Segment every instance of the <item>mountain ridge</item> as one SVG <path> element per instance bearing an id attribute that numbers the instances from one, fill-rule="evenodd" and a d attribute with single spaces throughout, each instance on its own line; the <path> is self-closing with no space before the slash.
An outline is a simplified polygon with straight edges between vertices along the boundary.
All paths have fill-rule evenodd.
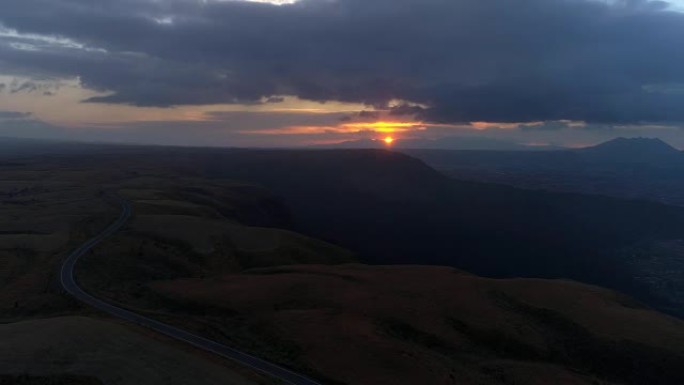
<path id="1" fill-rule="evenodd" d="M 580 154 L 590 156 L 594 158 L 600 157 L 600 160 L 607 161 L 652 162 L 665 161 L 671 159 L 680 158 L 684 159 L 682 152 L 662 140 L 658 138 L 642 138 L 644 137 L 630 138 L 620 137 L 591 147 L 577 150 Z"/>

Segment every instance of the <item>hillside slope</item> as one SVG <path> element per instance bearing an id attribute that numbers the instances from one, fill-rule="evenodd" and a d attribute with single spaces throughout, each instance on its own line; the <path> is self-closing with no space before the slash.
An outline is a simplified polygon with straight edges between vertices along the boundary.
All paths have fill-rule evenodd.
<path id="1" fill-rule="evenodd" d="M 120 154 L 106 152 L 88 157 L 87 166 L 80 156 L 64 156 L 31 166 L 44 171 L 46 163 L 58 175 L 69 175 L 70 184 L 79 181 L 92 188 L 103 186 L 136 201 L 136 211 L 141 217 L 120 252 L 137 254 L 142 246 L 155 248 L 154 242 L 143 243 L 143 237 L 159 237 L 160 221 L 168 220 L 177 231 L 171 236 L 184 242 L 161 242 L 181 253 L 192 241 L 204 245 L 192 251 L 223 253 L 231 258 L 215 258 L 212 267 L 226 270 L 295 263 L 315 263 L 324 249 L 345 248 L 357 254 L 361 262 L 383 264 L 409 263 L 447 265 L 491 277 L 568 278 L 621 290 L 661 309 L 684 314 L 677 304 L 684 303 L 677 291 L 662 291 L 658 281 L 642 280 L 635 266 L 644 266 L 639 260 L 625 259 L 624 254 L 649 257 L 642 252 L 630 253 L 641 244 L 674 244 L 684 237 L 684 209 L 660 204 L 572 194 L 545 193 L 489 184 L 453 181 L 413 157 L 388 151 L 265 151 L 179 148 L 130 148 Z M 28 195 L 21 204 L 8 200 L 8 213 L 44 208 L 41 194 Z M 265 236 L 280 243 L 268 253 L 235 247 Z M 195 266 L 175 266 L 169 277 L 203 273 Z M 18 297 L 2 302 L 9 313 L 18 313 L 26 302 Z M 339 256 L 319 263 L 348 262 L 350 257 Z M 47 173 L 27 168 L 31 179 Z M 215 225 L 226 218 L 234 223 L 228 227 Z M 14 231 L 11 219 L 3 231 Z M 167 251 L 149 249 L 152 256 Z M 301 249 L 290 246 L 303 243 L 309 244 Z M 154 272 L 153 260 L 146 273 Z M 200 239 L 203 233 L 214 238 Z M 183 224 L 183 214 L 190 222 Z M 294 249 L 309 250 L 301 254 Z"/>
<path id="2" fill-rule="evenodd" d="M 491 185 L 453 182 L 415 159 L 387 151 L 238 151 L 158 149 L 142 154 L 92 156 L 85 166 L 81 158 L 62 157 L 48 164 L 61 170 L 53 176 L 60 184 L 66 169 L 70 183 L 80 181 L 116 192 L 133 203 L 135 215 L 127 227 L 89 254 L 78 264 L 77 279 L 87 290 L 122 306 L 277 362 L 330 384 L 446 383 L 546 384 L 560 381 L 571 384 L 671 384 L 680 382 L 682 324 L 611 291 L 565 281 L 485 279 L 448 268 L 339 265 L 356 259 L 338 244 L 360 252 L 365 261 L 451 264 L 502 276 L 578 277 L 623 289 L 633 288 L 629 268 L 640 264 L 614 257 L 613 249 L 625 253 L 634 241 L 675 239 L 682 234 L 682 211 L 661 205 L 573 195 L 537 193 Z M 41 193 L 32 190 L 19 200 L 11 199 L 5 207 L 36 214 L 30 220 L 52 215 L 53 209 L 38 199 Z M 65 243 L 56 243 L 43 251 L 52 266 L 59 261 L 59 251 L 82 238 L 100 223 L 91 221 Z M 112 210 L 92 210 L 90 204 L 82 206 L 82 221 L 96 215 L 105 224 Z M 38 164 L 25 171 L 40 186 L 45 184 Z M 38 292 L 48 279 L 21 282 Z M 54 311 L 81 311 L 71 302 L 69 307 L 56 306 Z M 74 209 L 55 210 L 55 218 L 67 217 Z M 31 314 L 22 301 L 16 316 Z M 106 207 L 103 196 L 87 195 Z M 29 268 L 36 259 L 26 258 L 21 261 Z M 4 230 L 12 237 L 11 219 Z M 323 236 L 323 241 L 300 234 Z M 61 191 L 59 201 L 71 194 Z"/>
<path id="3" fill-rule="evenodd" d="M 364 262 L 382 264 L 407 263 L 449 265 L 481 275 L 496 277 L 568 278 L 621 290 L 661 308 L 672 309 L 670 298 L 635 278 L 639 274 L 619 256 L 621 250 L 643 241 L 670 241 L 684 238 L 684 209 L 650 202 L 621 200 L 604 197 L 531 191 L 490 184 L 456 181 L 440 174 L 415 158 L 394 152 L 366 150 L 362 151 L 225 151 L 179 158 L 186 164 L 193 164 L 199 172 L 211 177 L 245 180 L 262 185 L 284 201 L 291 210 L 295 230 L 345 247 L 358 253 Z"/>
<path id="4" fill-rule="evenodd" d="M 254 385 L 258 382 L 198 356 L 194 353 L 154 339 L 138 331 L 133 331 L 124 326 L 115 323 L 83 317 L 62 317 L 0 325 L 0 374 L 7 375 L 8 382 L 14 374 L 14 381 L 19 383 L 23 375 L 42 377 L 47 384 L 66 375 L 97 379 L 83 384 L 125 385 L 136 384 L 155 385 L 208 384 Z"/>
<path id="5" fill-rule="evenodd" d="M 187 178 L 180 182 L 172 178 L 142 177 L 128 179 L 117 184 L 118 195 L 132 203 L 133 216 L 127 225 L 99 248 L 80 262 L 76 270 L 79 280 L 91 290 L 125 293 L 132 287 L 137 287 L 134 297 L 143 295 L 144 288 L 139 286 L 140 282 L 164 279 L 198 277 L 241 271 L 250 268 L 297 264 L 336 264 L 356 261 L 352 253 L 337 246 L 290 231 L 273 227 L 250 226 L 245 223 L 287 224 L 288 212 L 266 191 L 258 187 L 231 181 L 211 181 Z"/>
<path id="6" fill-rule="evenodd" d="M 607 290 L 566 281 L 522 280 L 496 280 L 477 277 L 453 269 L 436 267 L 378 267 L 348 265 L 344 266 L 298 266 L 253 270 L 240 274 L 204 279 L 162 281 L 150 283 L 152 291 L 169 303 L 182 303 L 185 309 L 212 309 L 212 325 L 224 316 L 223 335 L 230 340 L 233 333 L 227 326 L 239 319 L 258 325 L 276 341 L 288 348 L 299 369 L 322 375 L 332 384 L 578 384 L 674 384 L 684 382 L 684 322 L 641 307 L 627 298 Z"/>

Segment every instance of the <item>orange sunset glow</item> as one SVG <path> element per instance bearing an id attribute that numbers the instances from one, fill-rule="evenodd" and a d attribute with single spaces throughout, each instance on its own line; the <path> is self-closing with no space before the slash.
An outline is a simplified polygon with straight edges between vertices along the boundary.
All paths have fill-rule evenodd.
<path id="1" fill-rule="evenodd" d="M 365 132 L 374 132 L 382 134 L 386 134 L 403 133 L 413 131 L 422 131 L 426 130 L 426 126 L 420 122 L 396 122 L 381 121 L 377 122 L 369 122 L 347 123 L 334 126 L 321 125 L 321 126 L 312 125 L 308 126 L 293 126 L 277 128 L 260 129 L 258 130 L 253 129 L 241 131 L 241 133 L 253 135 L 299 135 L 322 134 L 355 134 Z"/>
<path id="2" fill-rule="evenodd" d="M 424 128 L 424 124 L 420 122 L 394 122 L 381 121 L 377 122 L 372 122 L 352 123 L 344 124 L 343 127 L 353 130 L 361 131 L 364 130 L 373 131 L 383 133 L 403 132 L 406 131 L 419 129 L 419 130 Z"/>
<path id="3" fill-rule="evenodd" d="M 389 136 L 385 138 L 384 141 L 388 146 L 392 145 L 394 141 L 395 141 L 393 137 Z"/>

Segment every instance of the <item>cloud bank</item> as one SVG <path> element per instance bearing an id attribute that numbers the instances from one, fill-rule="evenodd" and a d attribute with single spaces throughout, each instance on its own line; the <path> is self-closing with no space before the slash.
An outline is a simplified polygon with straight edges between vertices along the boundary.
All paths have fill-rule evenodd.
<path id="1" fill-rule="evenodd" d="M 564 120 L 627 124 L 631 123 L 684 122 L 684 14 L 670 10 L 666 2 L 638 0 L 605 1 L 591 0 L 306 0 L 280 6 L 256 2 L 203 0 L 3 0 L 0 20 L 0 74 L 45 79 L 78 78 L 85 87 L 107 93 L 87 100 L 94 103 L 113 103 L 148 106 L 202 105 L 206 104 L 278 102 L 280 96 L 290 95 L 313 101 L 347 101 L 385 107 L 392 101 L 403 100 L 422 107 L 398 106 L 395 112 L 415 114 L 421 120 L 434 123 L 559 121 Z"/>

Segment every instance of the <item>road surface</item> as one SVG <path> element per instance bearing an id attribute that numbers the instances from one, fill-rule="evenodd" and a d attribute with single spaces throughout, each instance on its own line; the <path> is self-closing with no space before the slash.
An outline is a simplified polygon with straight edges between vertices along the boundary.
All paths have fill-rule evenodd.
<path id="1" fill-rule="evenodd" d="M 298 385 L 321 385 L 321 384 L 303 376 L 271 363 L 216 342 L 149 318 L 105 302 L 85 292 L 77 283 L 74 276 L 74 268 L 80 257 L 121 228 L 129 219 L 132 211 L 130 203 L 122 200 L 122 211 L 118 219 L 106 228 L 103 232 L 86 242 L 70 254 L 63 265 L 60 276 L 62 285 L 67 292 L 82 302 L 116 317 L 148 328 L 180 341 L 186 342 L 198 348 L 208 351 L 237 362 L 255 370 L 280 380 L 287 384 Z"/>

